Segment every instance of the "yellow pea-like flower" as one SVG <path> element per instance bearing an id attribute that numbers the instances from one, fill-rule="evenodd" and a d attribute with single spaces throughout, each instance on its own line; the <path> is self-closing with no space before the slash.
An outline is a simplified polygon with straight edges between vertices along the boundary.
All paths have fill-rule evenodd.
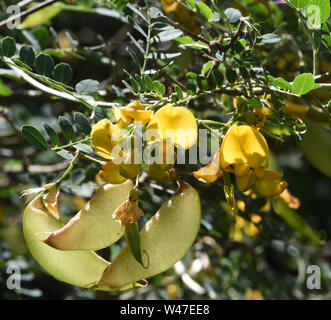
<path id="1" fill-rule="evenodd" d="M 280 180 L 283 176 L 283 174 L 278 172 L 266 170 L 262 168 L 258 168 L 254 169 L 256 177 L 260 179 L 262 179 L 270 181 Z"/>
<path id="2" fill-rule="evenodd" d="M 118 123 L 124 123 L 125 125 L 129 125 L 133 121 L 139 122 L 143 125 L 144 125 L 149 122 L 151 118 L 153 115 L 153 111 L 151 110 L 145 110 L 144 106 L 142 105 L 140 101 L 136 100 L 124 107 L 113 107 L 113 112 L 115 119 Z"/>
<path id="3" fill-rule="evenodd" d="M 111 139 L 112 134 L 114 131 L 115 127 L 109 119 L 102 119 L 93 126 L 91 131 L 92 143 L 95 150 L 100 156 L 106 159 L 110 159 L 111 157 L 111 152 L 113 148 L 116 144 L 116 142 Z"/>
<path id="4" fill-rule="evenodd" d="M 242 126 L 233 125 L 228 131 L 220 148 L 220 159 L 223 170 L 232 171 L 230 166 L 239 165 L 246 165 L 251 168 L 267 167 L 269 159 L 269 149 L 266 141 L 262 134 L 256 129 L 247 125 L 240 125 Z"/>
<path id="5" fill-rule="evenodd" d="M 219 164 L 219 152 L 217 152 L 214 156 L 213 161 L 208 164 L 197 171 L 193 172 L 194 177 L 198 180 L 207 183 L 211 183 L 216 181 L 223 173 Z"/>
<path id="6" fill-rule="evenodd" d="M 126 177 L 122 176 L 120 171 L 121 169 L 121 164 L 117 164 L 110 160 L 104 165 L 102 167 L 98 174 L 101 179 L 106 182 L 112 184 L 119 184 L 124 182 L 128 179 Z"/>
<path id="7" fill-rule="evenodd" d="M 248 190 L 253 186 L 254 180 L 254 174 L 252 170 L 249 170 L 247 173 L 241 176 L 236 175 L 236 182 L 238 189 L 242 192 L 244 192 Z"/>
<path id="8" fill-rule="evenodd" d="M 156 141 L 165 141 L 173 145 L 182 149 L 187 150 L 196 143 L 198 134 L 197 126 L 197 122 L 193 114 L 187 109 L 183 107 L 173 107 L 166 105 L 156 112 L 147 127 L 146 134 L 147 142 L 150 143 Z"/>
<path id="9" fill-rule="evenodd" d="M 260 179 L 256 179 L 253 189 L 256 193 L 264 197 L 274 197 L 279 195 L 286 189 L 288 185 L 286 181 L 279 181 L 281 182 L 268 180 Z"/>

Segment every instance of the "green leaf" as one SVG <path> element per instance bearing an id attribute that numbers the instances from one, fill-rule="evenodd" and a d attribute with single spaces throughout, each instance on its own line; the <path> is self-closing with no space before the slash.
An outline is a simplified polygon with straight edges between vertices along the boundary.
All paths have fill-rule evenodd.
<path id="1" fill-rule="evenodd" d="M 244 79 L 249 79 L 249 73 L 247 69 L 245 67 L 241 66 L 239 69 L 239 71 L 241 75 Z"/>
<path id="2" fill-rule="evenodd" d="M 237 74 L 235 70 L 233 69 L 228 68 L 226 71 L 226 76 L 227 80 L 231 83 L 234 83 L 235 82 L 237 78 Z"/>
<path id="3" fill-rule="evenodd" d="M 324 41 L 328 47 L 331 47 L 331 36 L 329 35 L 322 35 L 322 37 L 321 37 Z"/>
<path id="4" fill-rule="evenodd" d="M 94 110 L 94 115 L 95 119 L 97 122 L 103 119 L 108 118 L 107 115 L 103 109 L 99 107 L 95 107 Z"/>
<path id="5" fill-rule="evenodd" d="M 2 96 L 6 97 L 11 95 L 12 93 L 12 91 L 5 85 L 1 79 L 0 80 L 0 96 Z"/>
<path id="6" fill-rule="evenodd" d="M 122 83 L 129 89 L 131 93 L 135 95 L 136 93 L 135 89 L 131 86 L 124 80 L 122 80 Z"/>
<path id="7" fill-rule="evenodd" d="M 308 4 L 310 0 L 289 0 L 289 1 L 294 7 L 299 8 L 303 8 L 307 7 Z"/>
<path id="8" fill-rule="evenodd" d="M 310 164 L 325 175 L 331 178 L 331 134 L 330 132 L 313 121 L 309 119 L 305 119 L 304 121 L 306 125 L 306 133 L 302 135 L 302 141 L 297 143 L 301 150 Z"/>
<path id="9" fill-rule="evenodd" d="M 201 41 L 195 42 L 191 37 L 187 36 L 183 36 L 175 39 L 176 43 L 177 41 L 182 46 L 191 48 L 199 50 L 204 49 L 208 49 L 208 45 L 205 43 Z"/>
<path id="10" fill-rule="evenodd" d="M 41 133 L 34 127 L 29 125 L 24 125 L 22 128 L 22 133 L 25 138 L 33 145 L 41 149 L 43 149 L 48 150 L 49 148 L 47 143 L 45 139 Z"/>
<path id="11" fill-rule="evenodd" d="M 19 53 L 19 57 L 22 62 L 31 67 L 35 66 L 34 65 L 35 59 L 35 53 L 32 47 L 30 46 L 23 45 L 20 50 Z"/>
<path id="12" fill-rule="evenodd" d="M 52 142 L 55 146 L 58 146 L 59 144 L 59 138 L 55 130 L 46 122 L 44 122 L 43 125 L 46 131 Z"/>
<path id="13" fill-rule="evenodd" d="M 297 212 L 290 208 L 288 206 L 284 200 L 278 197 L 278 198 L 274 199 L 272 203 L 275 211 L 286 221 L 289 226 L 320 245 L 324 244 L 325 240 L 323 235 L 319 232 L 311 228 L 302 218 Z"/>
<path id="14" fill-rule="evenodd" d="M 81 151 L 85 153 L 93 153 L 93 149 L 88 145 L 83 143 L 78 143 L 76 144 L 75 144 L 72 146 L 76 149 Z"/>
<path id="15" fill-rule="evenodd" d="M 194 9 L 196 7 L 196 3 L 195 0 L 186 0 L 187 3 Z"/>
<path id="16" fill-rule="evenodd" d="M 74 115 L 74 120 L 79 130 L 80 131 L 87 135 L 89 135 L 91 131 L 91 127 L 90 123 L 88 119 L 84 114 L 77 112 Z"/>
<path id="17" fill-rule="evenodd" d="M 63 222 L 56 219 L 46 209 L 42 202 L 42 197 L 39 196 L 28 205 L 24 212 L 23 219 L 23 232 L 26 243 L 29 250 L 34 259 L 41 265 L 41 267 L 58 280 L 77 286 L 84 287 L 91 287 L 99 278 L 102 273 L 109 264 L 108 262 L 92 251 L 88 250 L 63 251 L 54 249 L 41 241 L 40 240 L 43 235 L 57 230 L 63 226 Z M 123 288 L 118 289 L 128 289 L 135 284 L 131 284 Z M 107 288 L 99 288 L 99 290 L 107 290 Z"/>
<path id="18" fill-rule="evenodd" d="M 274 123 L 270 122 L 266 122 L 263 127 L 263 130 L 269 133 L 279 135 L 292 135 L 296 133 L 294 129 L 285 125 L 281 124 Z"/>
<path id="19" fill-rule="evenodd" d="M 98 250 L 108 246 L 120 239 L 123 234 L 123 230 L 122 225 L 113 219 L 112 214 L 128 197 L 133 186 L 132 181 L 128 180 L 122 184 L 114 185 L 105 184 L 98 189 L 93 197 L 83 209 L 79 212 L 64 226 L 55 232 L 50 234 L 45 238 L 44 242 L 55 248 L 62 250 Z"/>
<path id="20" fill-rule="evenodd" d="M 66 140 L 71 141 L 73 141 L 75 137 L 75 136 L 72 124 L 71 123 L 68 119 L 62 116 L 60 116 L 58 122 L 64 136 Z"/>
<path id="21" fill-rule="evenodd" d="M 176 29 L 172 29 L 168 30 L 162 31 L 152 38 L 151 41 L 153 43 L 164 42 L 172 40 L 177 38 L 181 36 L 184 33 L 180 30 Z"/>
<path id="22" fill-rule="evenodd" d="M 135 63 L 138 69 L 142 68 L 141 67 L 141 65 L 138 58 L 136 54 L 130 47 L 126 47 L 126 51 L 128 52 L 132 59 Z"/>
<path id="23" fill-rule="evenodd" d="M 146 85 L 149 91 L 153 91 L 153 81 L 150 76 L 146 75 L 143 76 L 143 77 Z"/>
<path id="24" fill-rule="evenodd" d="M 61 150 L 56 152 L 59 156 L 67 160 L 71 161 L 74 157 L 70 152 L 64 149 Z"/>
<path id="25" fill-rule="evenodd" d="M 213 17 L 213 13 L 211 9 L 203 2 L 202 1 L 197 3 L 196 2 L 196 6 L 200 14 L 204 16 L 208 21 L 211 21 Z"/>
<path id="26" fill-rule="evenodd" d="M 271 81 L 271 83 L 277 86 L 281 89 L 285 90 L 289 90 L 292 91 L 292 86 L 289 82 L 282 78 L 281 77 L 275 78 L 271 76 L 266 77 Z"/>
<path id="27" fill-rule="evenodd" d="M 224 11 L 225 15 L 227 18 L 229 22 L 233 24 L 238 22 L 240 19 L 242 15 L 240 11 L 238 9 L 230 8 L 229 8 Z"/>
<path id="28" fill-rule="evenodd" d="M 275 34 L 264 34 L 262 37 L 262 41 L 260 41 L 264 44 L 273 44 L 277 43 L 281 40 L 279 36 Z"/>
<path id="29" fill-rule="evenodd" d="M 16 42 L 14 38 L 10 37 L 6 37 L 2 40 L 1 45 L 1 49 L 2 55 L 10 58 L 11 57 L 15 54 L 16 50 Z"/>
<path id="30" fill-rule="evenodd" d="M 61 63 L 57 65 L 56 65 L 53 72 L 53 78 L 57 81 L 66 84 L 70 82 L 72 78 L 73 74 L 73 73 L 72 69 L 70 65 L 66 63 Z"/>
<path id="31" fill-rule="evenodd" d="M 35 61 L 35 65 L 36 71 L 40 74 L 48 77 L 51 76 L 54 68 L 54 62 L 51 56 L 44 54 L 40 54 L 36 57 Z"/>
<path id="32" fill-rule="evenodd" d="M 148 21 L 141 11 L 133 5 L 129 3 L 127 5 L 128 9 L 129 8 L 142 18 L 147 24 L 148 22 Z"/>
<path id="33" fill-rule="evenodd" d="M 203 66 L 201 70 L 201 74 L 204 75 L 211 69 L 214 64 L 214 62 L 213 61 L 210 61 L 206 62 Z"/>
<path id="34" fill-rule="evenodd" d="M 54 17 L 62 11 L 61 4 L 57 3 L 56 5 L 52 5 L 42 9 L 30 14 L 20 25 L 20 29 L 23 29 L 35 27 L 45 23 L 52 19 Z"/>
<path id="35" fill-rule="evenodd" d="M 99 82 L 95 80 L 90 79 L 86 79 L 81 81 L 77 84 L 76 84 L 75 88 L 78 93 L 82 95 L 89 95 L 94 93 L 98 91 L 99 87 Z"/>
<path id="36" fill-rule="evenodd" d="M 165 203 L 161 207 L 157 213 L 148 221 L 140 232 L 140 244 L 143 255 L 144 268 L 134 258 L 131 252 L 127 246 L 120 252 L 112 263 L 104 272 L 98 283 L 109 288 L 116 288 L 160 273 L 168 269 L 181 259 L 189 249 L 193 243 L 196 237 L 200 227 L 201 213 L 200 201 L 199 196 L 196 190 L 190 186 L 186 185 L 184 190 L 179 194 L 172 197 Z"/>
<path id="37" fill-rule="evenodd" d="M 201 90 L 205 91 L 209 90 L 209 86 L 208 81 L 206 77 L 202 75 L 198 75 L 197 82 L 198 86 L 200 89 Z"/>
<path id="38" fill-rule="evenodd" d="M 146 92 L 147 89 L 145 84 L 141 77 L 137 74 L 136 73 L 135 77 L 139 84 L 140 93 L 141 92 Z"/>
<path id="39" fill-rule="evenodd" d="M 50 35 L 48 29 L 42 26 L 36 28 L 31 31 L 32 34 L 38 42 L 41 48 L 45 49 L 49 46 L 50 42 Z"/>
<path id="40" fill-rule="evenodd" d="M 177 97 L 181 100 L 182 98 L 183 100 L 183 93 L 181 88 L 177 85 L 175 85 L 175 89 Z"/>
<path id="41" fill-rule="evenodd" d="M 292 85 L 292 88 L 295 93 L 299 95 L 303 95 L 307 93 L 315 88 L 315 81 L 313 75 L 310 73 L 303 73 L 295 78 Z"/>
<path id="42" fill-rule="evenodd" d="M 131 76 L 129 77 L 132 87 L 134 88 L 135 92 L 139 92 L 139 84 L 137 80 L 135 80 L 135 78 Z"/>
<path id="43" fill-rule="evenodd" d="M 213 70 L 211 75 L 211 79 L 216 87 L 221 87 L 223 83 L 224 79 L 223 73 L 218 69 L 214 69 L 216 70 Z"/>
<path id="44" fill-rule="evenodd" d="M 305 9 L 305 13 L 307 18 L 308 25 L 312 26 L 315 29 L 319 27 L 319 25 L 326 21 L 329 18 L 330 14 L 330 1 L 328 0 L 310 0 L 308 4 Z"/>

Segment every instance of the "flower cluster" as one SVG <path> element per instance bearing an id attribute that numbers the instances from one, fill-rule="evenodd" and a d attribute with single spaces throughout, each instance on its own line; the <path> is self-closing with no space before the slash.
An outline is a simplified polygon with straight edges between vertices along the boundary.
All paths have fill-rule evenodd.
<path id="1" fill-rule="evenodd" d="M 147 162 L 149 175 L 153 178 L 160 181 L 170 180 L 169 171 L 173 166 L 176 160 L 176 155 L 175 148 L 186 150 L 195 144 L 197 140 L 197 121 L 191 112 L 187 109 L 183 107 L 172 107 L 168 105 L 161 108 L 155 113 L 151 110 L 146 110 L 140 101 L 135 101 L 124 107 L 113 107 L 113 113 L 116 123 L 114 124 L 108 119 L 101 120 L 94 125 L 91 132 L 93 146 L 98 154 L 102 157 L 108 160 L 102 167 L 99 173 L 99 177 L 106 182 L 114 184 L 123 183 L 125 180 L 135 178 L 139 173 L 143 162 L 139 140 L 136 144 L 136 130 L 142 132 L 142 127 L 146 130 L 144 136 L 146 144 L 144 147 L 144 155 L 149 154 L 143 159 Z"/>
<path id="2" fill-rule="evenodd" d="M 282 173 L 267 170 L 269 163 L 269 150 L 267 142 L 261 133 L 253 127 L 246 125 L 234 125 L 229 128 L 218 151 L 215 155 L 213 161 L 206 166 L 193 173 L 196 178 L 204 182 L 214 182 L 225 172 L 234 173 L 237 186 L 240 191 L 245 192 L 251 189 L 256 193 L 264 197 L 273 197 L 279 195 L 286 189 L 287 185 L 286 181 L 279 181 L 282 177 Z"/>

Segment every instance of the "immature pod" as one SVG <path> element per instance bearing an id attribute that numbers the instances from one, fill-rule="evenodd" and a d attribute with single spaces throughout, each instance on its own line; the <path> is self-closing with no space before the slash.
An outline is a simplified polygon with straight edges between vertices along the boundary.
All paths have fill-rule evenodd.
<path id="1" fill-rule="evenodd" d="M 138 223 L 136 222 L 132 222 L 134 223 L 128 223 L 125 227 L 125 233 L 124 231 L 126 241 L 129 248 L 136 261 L 143 265 L 140 243 L 140 236 L 139 232 Z"/>
<path id="2" fill-rule="evenodd" d="M 316 231 L 309 226 L 295 210 L 291 209 L 284 200 L 278 197 L 272 200 L 272 204 L 275 212 L 292 228 L 313 241 L 318 244 L 321 245 L 325 243 L 325 236 L 323 232 Z"/>
<path id="3" fill-rule="evenodd" d="M 128 245 L 120 252 L 111 265 L 107 267 L 97 284 L 104 287 L 115 288 L 135 282 L 152 276 L 160 273 L 168 269 L 184 256 L 191 246 L 195 239 L 199 230 L 201 217 L 201 209 L 199 196 L 196 190 L 192 187 L 186 184 L 182 186 L 180 193 L 170 198 L 146 224 L 140 232 L 140 246 L 143 253 L 142 257 L 143 265 L 137 262 L 130 250 Z"/>
<path id="4" fill-rule="evenodd" d="M 327 176 L 331 178 L 331 132 L 323 128 L 311 120 L 305 119 L 307 131 L 302 137 L 302 141 L 297 143 L 298 145 L 311 165 Z"/>
<path id="5" fill-rule="evenodd" d="M 117 241 L 123 234 L 123 227 L 111 217 L 116 208 L 126 200 L 133 186 L 132 181 L 128 180 L 120 185 L 111 185 L 107 184 L 99 188 L 91 199 L 80 212 L 77 213 L 71 220 L 60 229 L 44 235 L 44 242 L 53 247 L 62 250 L 84 250 L 82 249 L 98 250 L 106 247 Z"/>
<path id="6" fill-rule="evenodd" d="M 62 251 L 51 247 L 39 240 L 40 234 L 47 232 L 51 232 L 62 227 L 63 223 L 50 214 L 43 203 L 40 195 L 25 208 L 23 219 L 23 233 L 28 249 L 34 258 L 46 271 L 59 280 L 76 286 L 85 287 L 89 287 L 96 283 L 102 272 L 111 264 L 92 251 L 88 250 Z M 127 289 L 138 285 L 131 283 L 122 288 L 118 288 L 118 290 Z M 109 287 L 100 288 L 96 287 L 96 289 L 105 290 L 110 290 Z"/>

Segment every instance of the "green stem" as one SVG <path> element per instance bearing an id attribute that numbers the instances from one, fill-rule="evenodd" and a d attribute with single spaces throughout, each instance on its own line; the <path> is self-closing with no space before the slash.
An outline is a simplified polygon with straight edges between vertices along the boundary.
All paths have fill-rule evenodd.
<path id="1" fill-rule="evenodd" d="M 55 151 L 67 148 L 79 143 L 81 143 L 89 141 L 91 138 L 90 137 L 77 141 L 69 143 L 69 144 L 58 147 L 54 147 L 50 149 L 53 151 Z"/>
<path id="2" fill-rule="evenodd" d="M 68 175 L 70 173 L 74 166 L 75 161 L 76 161 L 79 156 L 80 152 L 81 151 L 77 150 L 74 157 L 71 161 L 69 166 L 62 176 L 55 182 L 56 186 L 59 186 Z"/>
<path id="3" fill-rule="evenodd" d="M 141 75 L 143 75 L 146 70 L 147 64 L 148 56 L 150 52 L 151 36 L 152 26 L 151 28 L 150 13 L 148 3 L 148 1 L 145 1 L 147 9 L 147 10 L 148 28 L 146 42 L 146 48 L 144 56 L 144 60 L 143 65 L 141 71 Z"/>

